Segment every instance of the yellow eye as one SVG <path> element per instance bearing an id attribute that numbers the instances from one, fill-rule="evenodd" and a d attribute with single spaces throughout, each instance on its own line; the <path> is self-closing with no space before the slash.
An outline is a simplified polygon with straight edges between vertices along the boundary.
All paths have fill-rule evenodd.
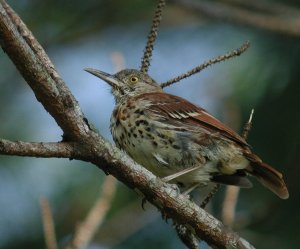
<path id="1" fill-rule="evenodd" d="M 130 80 L 131 83 L 137 83 L 138 81 L 138 77 L 134 76 L 131 76 L 129 80 Z"/>

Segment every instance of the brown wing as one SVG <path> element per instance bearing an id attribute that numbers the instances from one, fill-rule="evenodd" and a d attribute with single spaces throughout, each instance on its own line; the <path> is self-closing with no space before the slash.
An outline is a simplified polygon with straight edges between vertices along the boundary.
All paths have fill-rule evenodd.
<path id="1" fill-rule="evenodd" d="M 162 112 L 168 116 L 173 119 L 179 120 L 183 120 L 187 121 L 192 122 L 196 125 L 201 125 L 202 128 L 205 128 L 211 132 L 219 132 L 223 136 L 238 143 L 239 144 L 248 147 L 248 145 L 245 140 L 241 137 L 234 131 L 215 118 L 202 108 L 195 105 L 180 97 L 165 93 L 146 93 L 136 97 L 137 99 L 141 98 L 149 100 L 151 103 L 151 111 Z"/>
<path id="2" fill-rule="evenodd" d="M 150 110 L 158 114 L 162 114 L 170 119 L 170 125 L 174 120 L 196 125 L 198 125 L 212 133 L 217 132 L 222 136 L 235 142 L 241 146 L 244 155 L 252 164 L 245 170 L 249 173 L 257 177 L 260 182 L 276 194 L 283 199 L 288 199 L 289 194 L 281 173 L 270 166 L 262 162 L 261 159 L 250 151 L 249 146 L 244 139 L 231 129 L 209 114 L 208 112 L 201 108 L 196 106 L 184 99 L 176 96 L 164 93 L 146 93 L 136 97 L 137 101 L 139 98 L 146 99 L 150 102 Z M 216 179 L 225 183 L 234 181 L 237 185 L 237 179 L 229 178 L 225 178 L 221 175 L 222 179 Z M 239 182 L 242 183 L 244 187 L 246 182 Z"/>

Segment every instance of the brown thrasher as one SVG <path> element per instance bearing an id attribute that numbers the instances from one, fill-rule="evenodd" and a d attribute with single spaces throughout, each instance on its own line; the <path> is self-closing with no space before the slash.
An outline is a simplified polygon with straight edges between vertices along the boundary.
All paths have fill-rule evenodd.
<path id="1" fill-rule="evenodd" d="M 108 74 L 95 69 L 86 69 L 86 71 L 106 81 L 112 88 L 112 92 L 116 101 L 116 105 L 112 114 L 110 127 L 113 138 L 117 146 L 125 151 L 137 162 L 158 176 L 185 187 L 191 190 L 198 185 L 206 185 L 209 181 L 243 187 L 252 187 L 251 182 L 245 177 L 249 174 L 255 176 L 261 183 L 283 199 L 287 199 L 289 194 L 281 173 L 265 163 L 256 155 L 252 153 L 246 141 L 232 130 L 201 108 L 180 97 L 165 93 L 160 86 L 151 77 L 137 70 L 131 69 L 123 70 L 113 75 Z"/>

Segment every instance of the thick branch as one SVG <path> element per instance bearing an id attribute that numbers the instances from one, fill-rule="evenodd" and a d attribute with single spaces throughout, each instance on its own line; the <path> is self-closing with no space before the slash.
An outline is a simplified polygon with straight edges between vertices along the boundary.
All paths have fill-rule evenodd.
<path id="1" fill-rule="evenodd" d="M 181 6 L 193 11 L 200 12 L 208 16 L 239 24 L 244 24 L 267 30 L 274 32 L 296 36 L 300 36 L 300 19 L 298 14 L 293 16 L 289 15 L 274 14 L 258 12 L 253 11 L 242 8 L 219 1 L 203 0 L 199 1 L 195 0 L 171 0 L 175 3 Z"/>
<path id="2" fill-rule="evenodd" d="M 60 142 L 42 143 L 35 143 L 19 141 L 11 141 L 3 139 L 0 139 L 0 154 L 6 155 L 25 156 L 32 157 L 53 158 L 73 158 L 85 153 L 83 153 L 83 146 L 77 143 Z"/>
<path id="3" fill-rule="evenodd" d="M 64 83 L 53 79 L 53 75 L 49 75 L 48 68 L 54 68 L 48 59 L 44 60 L 40 59 L 38 54 L 20 33 L 29 32 L 23 25 L 16 27 L 13 22 L 17 19 L 9 17 L 6 11 L 8 8 L 4 1 L 0 0 L 0 25 L 1 45 L 12 59 L 26 80 L 33 90 L 38 99 L 55 119 L 67 135 L 81 145 L 79 149 L 81 153 L 74 156 L 74 158 L 87 161 L 93 163 L 106 172 L 113 175 L 128 186 L 135 189 L 140 192 L 154 205 L 177 223 L 186 225 L 192 228 L 197 236 L 218 248 L 235 248 L 244 249 L 253 248 L 250 244 L 228 229 L 219 221 L 182 195 L 155 176 L 150 172 L 136 163 L 124 153 L 109 143 L 104 141 L 101 136 L 88 128 L 83 119 L 83 115 L 76 101 Z M 38 44 L 31 35 L 30 40 L 30 44 Z"/>

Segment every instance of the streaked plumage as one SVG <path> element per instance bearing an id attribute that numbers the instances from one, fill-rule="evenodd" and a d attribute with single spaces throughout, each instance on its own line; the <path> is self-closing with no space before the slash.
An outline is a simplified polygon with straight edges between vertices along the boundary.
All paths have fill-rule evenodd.
<path id="1" fill-rule="evenodd" d="M 177 177 L 172 181 L 188 187 L 198 184 L 206 185 L 209 181 L 220 182 L 226 184 L 231 184 L 243 187 L 248 187 L 252 184 L 244 177 L 248 174 L 256 176 L 259 181 L 283 199 L 288 198 L 288 192 L 283 179 L 282 174 L 263 162 L 259 157 L 252 153 L 246 141 L 231 129 L 212 116 L 208 112 L 180 97 L 165 93 L 157 83 L 147 75 L 135 70 L 124 70 L 114 75 L 109 75 L 95 69 L 87 69 L 87 71 L 103 79 L 112 86 L 112 92 L 116 100 L 116 104 L 111 119 L 111 131 L 117 146 L 125 151 L 136 161 L 160 177 L 165 177 L 189 168 L 197 167 L 197 169 Z"/>

